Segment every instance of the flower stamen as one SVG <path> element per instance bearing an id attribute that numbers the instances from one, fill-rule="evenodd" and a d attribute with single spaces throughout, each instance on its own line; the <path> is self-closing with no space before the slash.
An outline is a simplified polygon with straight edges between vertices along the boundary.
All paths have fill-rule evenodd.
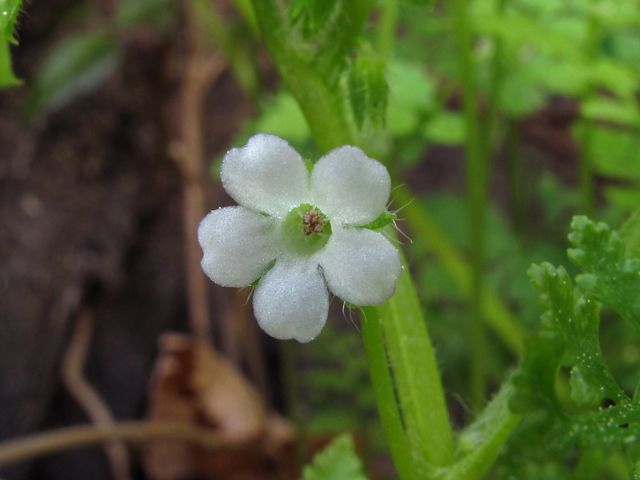
<path id="1" fill-rule="evenodd" d="M 303 214 L 302 218 L 303 228 L 305 235 L 309 236 L 313 233 L 322 233 L 324 228 L 325 223 L 325 219 L 315 209 L 311 209 Z"/>

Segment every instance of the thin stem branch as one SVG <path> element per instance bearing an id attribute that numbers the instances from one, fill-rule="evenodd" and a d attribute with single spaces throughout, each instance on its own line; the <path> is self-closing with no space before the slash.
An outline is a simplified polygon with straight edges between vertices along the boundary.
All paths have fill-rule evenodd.
<path id="1" fill-rule="evenodd" d="M 169 439 L 187 442 L 206 448 L 214 450 L 240 450 L 269 461 L 274 460 L 262 451 L 227 439 L 221 435 L 208 429 L 180 422 L 152 421 L 132 421 L 117 423 L 107 426 L 84 425 L 59 429 L 44 433 L 36 434 L 0 443 L 0 467 L 61 451 L 88 446 L 98 443 L 118 441 L 141 443 L 162 439 Z"/>
<path id="2" fill-rule="evenodd" d="M 488 162 L 480 142 L 478 132 L 478 117 L 476 101 L 475 70 L 472 59 L 472 33 L 469 18 L 467 0 L 454 0 L 453 5 L 455 20 L 455 31 L 457 38 L 459 51 L 458 55 L 460 72 L 463 86 L 463 96 L 467 138 L 465 146 L 469 236 L 472 273 L 472 292 L 470 297 L 468 338 L 470 345 L 471 398 L 476 408 L 482 407 L 486 400 L 486 374 L 487 368 L 486 335 L 482 322 L 482 305 L 484 274 L 484 239 L 486 191 L 488 172 Z"/>
<path id="3" fill-rule="evenodd" d="M 308 461 L 308 454 L 306 446 L 306 437 L 305 426 L 303 422 L 300 408 L 301 402 L 300 396 L 298 372 L 296 366 L 296 353 L 294 340 L 279 341 L 279 348 L 280 372 L 283 384 L 283 392 L 285 399 L 288 416 L 292 419 L 295 427 L 295 448 L 297 467 L 300 468 Z"/>
<path id="4" fill-rule="evenodd" d="M 508 118 L 506 132 L 506 160 L 509 183 L 509 187 L 514 225 L 516 232 L 521 235 L 526 234 L 527 217 L 526 198 L 522 162 L 520 156 L 520 126 L 518 120 L 514 118 Z"/>
<path id="5" fill-rule="evenodd" d="M 384 58 L 388 58 L 392 52 L 395 39 L 399 14 L 398 10 L 399 10 L 398 0 L 385 0 L 381 7 L 381 14 L 379 22 L 377 41 L 378 51 Z"/>
<path id="6" fill-rule="evenodd" d="M 579 135 L 580 149 L 580 158 L 579 162 L 582 206 L 582 213 L 590 217 L 593 216 L 595 204 L 595 187 L 593 163 L 593 140 L 594 121 L 591 119 L 583 119 Z M 587 20 L 586 56 L 589 61 L 594 62 L 597 58 L 599 52 L 601 39 L 601 27 L 600 22 L 595 13 L 591 13 Z M 583 102 L 594 96 L 594 87 L 590 87 L 582 100 Z M 597 4 L 599 0 L 593 0 L 592 3 Z"/>
<path id="7" fill-rule="evenodd" d="M 87 414 L 91 421 L 100 426 L 109 426 L 115 423 L 108 407 L 95 389 L 84 378 L 83 371 L 91 339 L 93 319 L 91 313 L 87 310 L 81 310 L 76 319 L 75 329 L 62 361 L 61 375 L 63 382 L 71 395 L 80 405 Z M 115 480 L 127 480 L 131 479 L 129 454 L 125 445 L 121 442 L 110 442 L 105 444 L 105 450 L 111 466 Z"/>
<path id="8" fill-rule="evenodd" d="M 187 6 L 187 16 L 191 42 L 191 50 L 180 95 L 181 103 L 179 132 L 180 140 L 171 144 L 171 153 L 182 171 L 184 180 L 184 214 L 185 264 L 187 276 L 187 289 L 190 323 L 193 334 L 198 338 L 209 343 L 213 342 L 209 316 L 206 278 L 200 267 L 201 252 L 197 237 L 198 226 L 205 213 L 206 199 L 203 181 L 203 150 L 202 119 L 204 98 L 210 86 L 223 70 L 225 65 L 219 56 L 208 53 L 202 39 L 202 34 L 194 21 L 191 9 Z"/>

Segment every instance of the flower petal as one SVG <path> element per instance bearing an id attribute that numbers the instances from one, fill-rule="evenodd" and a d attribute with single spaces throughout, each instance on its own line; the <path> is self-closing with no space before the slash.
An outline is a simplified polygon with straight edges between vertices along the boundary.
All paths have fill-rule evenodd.
<path id="1" fill-rule="evenodd" d="M 308 170 L 302 158 L 285 140 L 273 135 L 257 134 L 250 138 L 244 147 L 231 149 L 224 157 L 221 168 L 221 178 L 225 189 L 239 204 L 252 210 L 262 212 L 283 218 L 294 207 L 309 201 L 309 177 Z"/>
<path id="2" fill-rule="evenodd" d="M 276 261 L 274 267 L 266 273 L 259 283 L 254 294 L 254 314 L 261 328 L 268 334 L 279 339 L 295 339 L 301 342 L 305 343 L 315 338 L 320 333 L 327 320 L 329 303 L 328 294 L 324 281 L 319 271 L 317 263 L 307 262 L 294 262 Z"/>
<path id="3" fill-rule="evenodd" d="M 268 265 L 277 255 L 277 244 L 275 230 L 277 221 L 273 218 L 264 216 L 241 207 L 237 206 L 223 208 L 212 211 L 201 221 L 198 230 L 198 239 L 204 254 L 201 264 L 204 271 L 211 280 L 223 286 L 232 287 L 240 287 L 245 286 L 257 279 Z"/>
<path id="4" fill-rule="evenodd" d="M 356 305 L 376 305 L 389 299 L 395 293 L 395 282 L 400 276 L 402 272 L 402 266 L 397 249 L 380 233 L 366 229 L 354 228 L 336 228 L 333 232 L 330 240 L 318 259 L 323 271 L 325 279 L 330 290 L 343 300 Z"/>
<path id="5" fill-rule="evenodd" d="M 331 222 L 353 225 L 364 225 L 373 221 L 382 213 L 389 199 L 391 184 L 390 176 L 385 166 L 379 162 L 366 156 L 361 149 L 351 146 L 343 146 L 333 150 L 321 158 L 314 167 L 311 178 L 312 203 L 327 215 Z"/>

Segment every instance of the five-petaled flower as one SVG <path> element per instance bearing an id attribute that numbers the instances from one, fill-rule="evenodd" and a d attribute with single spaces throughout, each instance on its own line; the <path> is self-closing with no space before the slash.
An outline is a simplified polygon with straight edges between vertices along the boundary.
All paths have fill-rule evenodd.
<path id="1" fill-rule="evenodd" d="M 329 304 L 328 289 L 343 300 L 355 305 L 377 305 L 392 296 L 402 268 L 397 250 L 382 233 L 361 227 L 375 221 L 385 209 L 390 193 L 390 177 L 385 167 L 356 147 L 344 146 L 333 150 L 318 160 L 310 173 L 303 159 L 285 140 L 272 135 L 258 134 L 249 139 L 244 147 L 231 149 L 222 160 L 221 177 L 225 191 L 242 206 L 220 208 L 209 213 L 199 225 L 198 238 L 204 254 L 201 264 L 204 271 L 214 282 L 227 287 L 243 287 L 259 279 L 253 298 L 254 313 L 261 327 L 272 337 L 308 342 L 318 335 L 326 322 Z"/>

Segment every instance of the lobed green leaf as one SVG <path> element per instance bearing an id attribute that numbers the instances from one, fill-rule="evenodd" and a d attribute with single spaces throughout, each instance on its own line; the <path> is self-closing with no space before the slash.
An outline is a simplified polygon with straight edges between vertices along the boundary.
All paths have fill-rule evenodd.
<path id="1" fill-rule="evenodd" d="M 596 299 L 613 309 L 640 331 L 640 259 L 634 258 L 626 259 L 626 245 L 617 232 L 612 232 L 605 223 L 596 223 L 583 216 L 576 216 L 571 224 L 573 232 L 569 235 L 569 239 L 575 248 L 569 250 L 568 254 L 571 261 L 583 269 L 586 273 L 577 276 L 576 281 L 582 289 L 593 294 Z"/>
<path id="2" fill-rule="evenodd" d="M 345 434 L 338 437 L 324 450 L 315 456 L 311 464 L 306 466 L 303 471 L 302 480 L 367 480 L 363 472 L 363 464 L 354 452 L 353 442 L 350 436 Z"/>

